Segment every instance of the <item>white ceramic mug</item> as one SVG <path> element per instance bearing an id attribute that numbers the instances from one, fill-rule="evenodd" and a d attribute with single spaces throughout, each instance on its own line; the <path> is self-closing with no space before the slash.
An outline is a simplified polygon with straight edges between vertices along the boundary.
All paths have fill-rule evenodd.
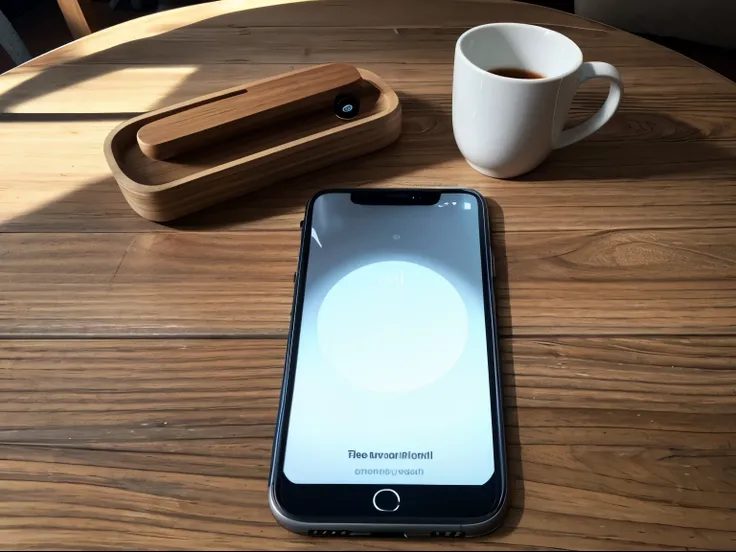
<path id="1" fill-rule="evenodd" d="M 623 92 L 623 85 L 616 67 L 604 62 L 584 62 L 581 50 L 574 42 L 560 33 L 537 26 L 513 23 L 498 23 L 475 27 L 462 34 L 457 42 L 455 52 L 452 107 L 454 136 L 460 151 L 472 167 L 486 175 L 499 178 L 513 177 L 534 169 L 555 149 L 569 145 L 595 132 L 609 120 L 618 108 Z M 609 94 L 601 109 L 586 122 L 567 130 L 563 129 L 573 98 L 580 84 L 596 77 L 608 79 L 610 83 Z M 488 71 L 502 68 L 512 68 L 535 72 L 543 78 L 526 79 L 498 76 Z"/>

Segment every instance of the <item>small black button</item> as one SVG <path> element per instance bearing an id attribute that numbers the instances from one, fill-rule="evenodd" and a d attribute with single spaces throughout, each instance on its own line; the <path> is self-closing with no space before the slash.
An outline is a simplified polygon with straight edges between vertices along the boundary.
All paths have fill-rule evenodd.
<path id="1" fill-rule="evenodd" d="M 351 94 L 343 94 L 338 96 L 337 96 L 334 102 L 334 112 L 337 117 L 344 120 L 348 120 L 353 118 L 358 115 L 360 108 L 360 102 L 359 98 Z"/>
<path id="2" fill-rule="evenodd" d="M 302 228 L 304 224 L 304 219 L 302 219 L 299 224 L 299 227 Z"/>

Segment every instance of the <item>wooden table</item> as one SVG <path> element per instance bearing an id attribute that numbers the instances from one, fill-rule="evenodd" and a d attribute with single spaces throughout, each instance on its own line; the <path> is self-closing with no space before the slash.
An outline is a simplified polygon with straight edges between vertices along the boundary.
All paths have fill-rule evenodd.
<path id="1" fill-rule="evenodd" d="M 0 547 L 275 548 L 426 548 L 426 542 L 316 541 L 292 535 L 276 526 L 267 508 L 266 487 L 303 206 L 312 192 L 330 186 L 457 185 L 478 188 L 492 201 L 503 344 L 513 504 L 506 526 L 490 539 L 428 543 L 448 548 L 734 548 L 736 542 L 736 85 L 688 59 L 639 38 L 580 18 L 523 4 L 381 0 L 273 5 L 257 0 L 206 4 L 142 18 L 68 45 L 0 77 Z M 405 113 L 403 138 L 387 150 L 286 183 L 167 226 L 150 223 L 128 209 L 105 165 L 101 143 L 111 128 L 133 114 L 299 66 L 342 60 L 379 73 L 400 93 Z M 555 153 L 538 171 L 509 182 L 484 178 L 467 167 L 453 143 L 450 114 L 453 43 L 465 28 L 492 20 L 544 24 L 578 41 L 588 60 L 605 60 L 618 66 L 628 88 L 619 114 L 593 138 Z M 603 102 L 605 85 L 585 87 L 577 96 L 571 118 L 585 118 Z"/>

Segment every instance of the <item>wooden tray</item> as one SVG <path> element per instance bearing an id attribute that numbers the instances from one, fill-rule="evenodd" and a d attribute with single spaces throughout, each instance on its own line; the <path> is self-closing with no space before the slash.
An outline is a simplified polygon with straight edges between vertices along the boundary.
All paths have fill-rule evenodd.
<path id="1" fill-rule="evenodd" d="M 397 139 L 401 129 L 401 107 L 396 93 L 374 73 L 343 64 L 330 64 L 292 72 L 201 97 L 138 116 L 120 125 L 109 134 L 104 145 L 106 159 L 128 203 L 141 216 L 154 221 L 169 221 L 276 182 L 384 147 Z M 358 115 L 347 121 L 335 115 L 335 99 L 347 94 L 358 99 L 360 104 Z"/>

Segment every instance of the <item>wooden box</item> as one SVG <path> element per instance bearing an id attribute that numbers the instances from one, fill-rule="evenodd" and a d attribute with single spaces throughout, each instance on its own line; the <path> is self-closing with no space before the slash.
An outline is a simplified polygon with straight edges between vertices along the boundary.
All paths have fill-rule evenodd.
<path id="1" fill-rule="evenodd" d="M 139 215 L 154 221 L 168 221 L 288 178 L 382 148 L 398 138 L 401 128 L 401 107 L 396 93 L 374 73 L 343 64 L 328 64 L 280 75 L 191 100 L 138 116 L 120 125 L 109 134 L 104 145 L 106 159 L 127 201 Z"/>

